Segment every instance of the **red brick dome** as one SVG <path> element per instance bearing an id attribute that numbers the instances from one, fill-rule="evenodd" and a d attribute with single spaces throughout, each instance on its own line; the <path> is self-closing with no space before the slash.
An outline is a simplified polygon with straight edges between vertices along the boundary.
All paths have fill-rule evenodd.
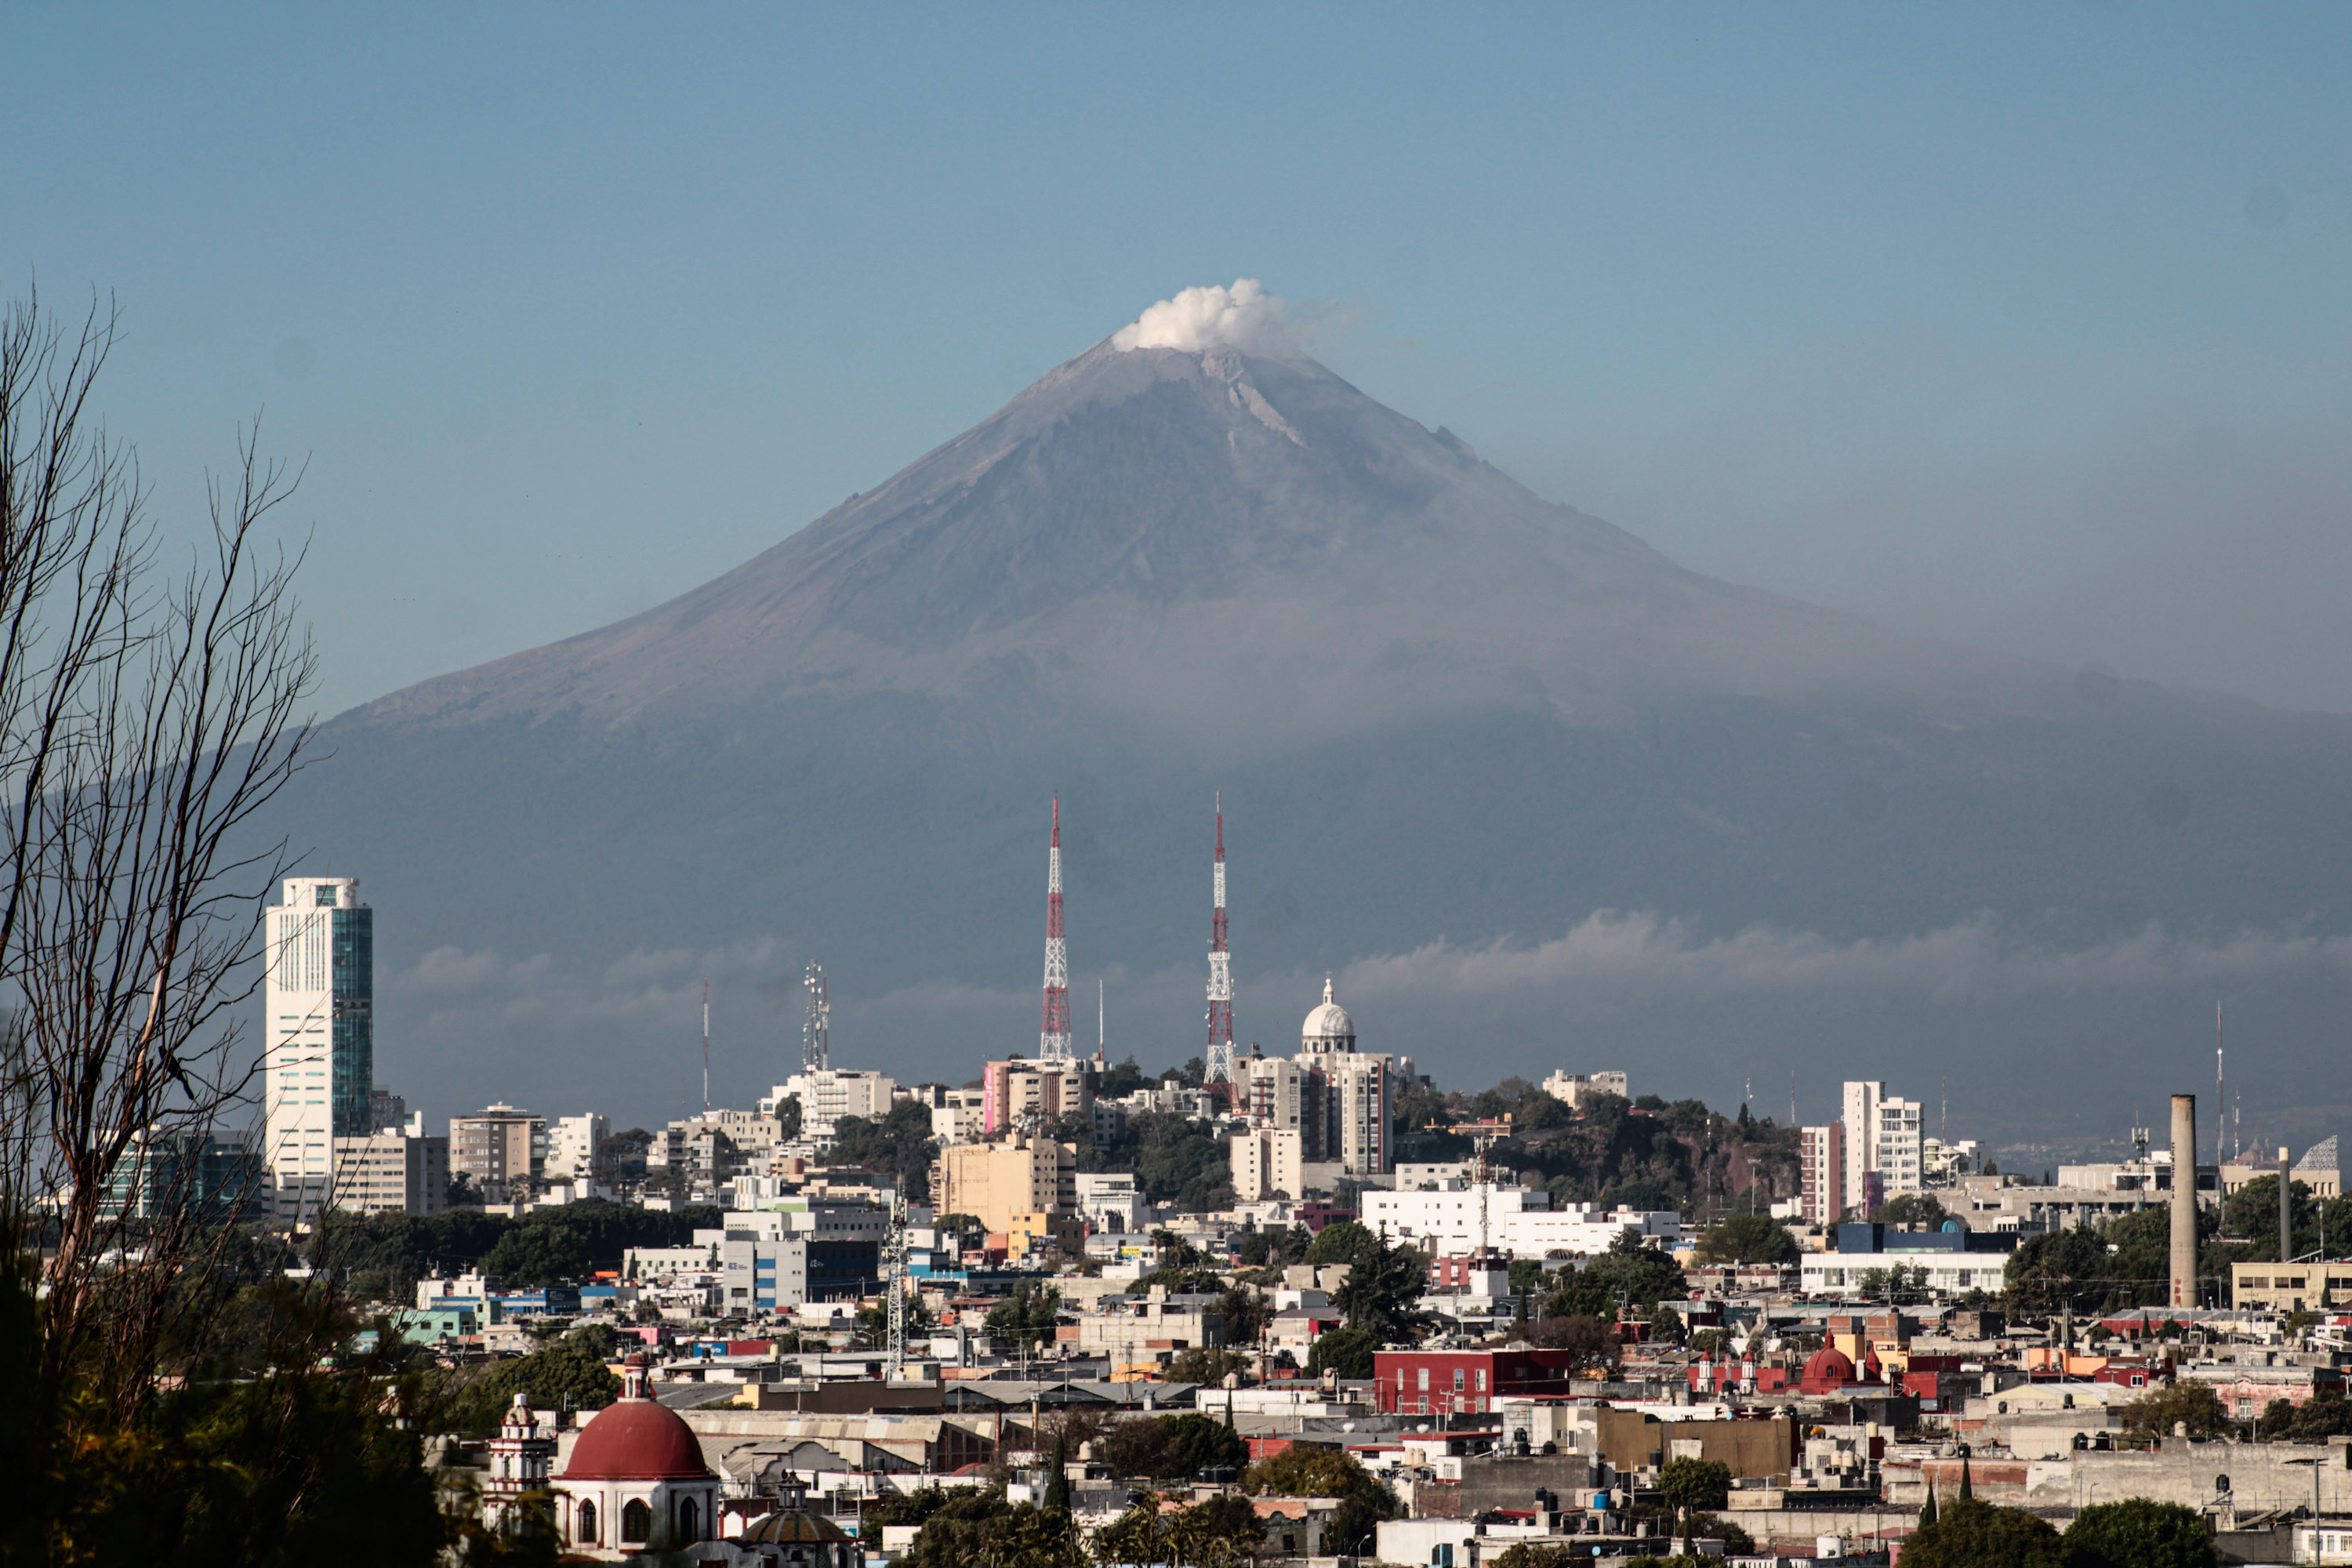
<path id="1" fill-rule="evenodd" d="M 594 1415 L 581 1431 L 558 1480 L 621 1480 L 707 1479 L 713 1477 L 693 1432 L 678 1415 L 646 1395 L 642 1359 L 632 1357 L 623 1399 Z"/>
<path id="2" fill-rule="evenodd" d="M 1845 1354 L 1832 1347 L 1825 1347 L 1809 1359 L 1802 1373 L 1801 1387 L 1806 1391 L 1832 1391 L 1858 1381 L 1854 1364 Z"/>

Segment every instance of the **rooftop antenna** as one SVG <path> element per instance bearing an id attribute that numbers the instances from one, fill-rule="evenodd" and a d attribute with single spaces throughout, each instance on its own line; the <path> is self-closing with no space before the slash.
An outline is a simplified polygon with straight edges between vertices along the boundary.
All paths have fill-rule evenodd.
<path id="1" fill-rule="evenodd" d="M 1096 1055 L 1099 1063 L 1105 1056 L 1107 1041 L 1105 1020 L 1104 981 L 1098 976 L 1097 988 L 1098 995 L 1097 1016 L 1097 1049 Z"/>
<path id="2" fill-rule="evenodd" d="M 1789 1124 L 1791 1128 L 1798 1124 L 1797 1105 L 1796 1080 L 1797 1076 L 1794 1070 L 1790 1071 L 1790 1108 Z"/>
<path id="3" fill-rule="evenodd" d="M 708 1119 L 710 1108 L 709 1085 L 709 983 L 707 975 L 702 982 L 703 1114 Z"/>
<path id="4" fill-rule="evenodd" d="M 803 983 L 808 997 L 803 1026 L 802 1066 L 803 1073 L 814 1073 L 829 1068 L 829 1004 L 827 984 L 820 963 L 813 961 L 806 967 Z"/>
<path id="5" fill-rule="evenodd" d="M 1939 1080 L 1939 1142 L 1948 1143 L 1948 1079 Z"/>
<path id="6" fill-rule="evenodd" d="M 1215 802 L 1216 836 L 1213 864 L 1213 920 L 1208 958 L 1207 1008 L 1208 1035 L 1204 1078 L 1207 1083 L 1231 1082 L 1235 1075 L 1232 1008 L 1233 989 L 1227 942 L 1227 917 L 1225 886 L 1225 854 L 1223 841 L 1222 796 L 1218 791 Z"/>
<path id="7" fill-rule="evenodd" d="M 2217 998 L 2216 1010 L 2217 1051 L 2217 1112 L 2216 1144 L 2217 1164 L 2227 1163 L 2229 1156 L 2224 1146 L 2226 1139 L 2226 1108 L 2229 1102 L 2226 1091 L 2222 1003 Z"/>
<path id="8" fill-rule="evenodd" d="M 1045 950 L 1040 1058 L 1048 1062 L 1064 1062 L 1071 1058 L 1071 1041 L 1058 818 L 1058 798 L 1054 797 L 1049 857 L 1047 931 Z"/>

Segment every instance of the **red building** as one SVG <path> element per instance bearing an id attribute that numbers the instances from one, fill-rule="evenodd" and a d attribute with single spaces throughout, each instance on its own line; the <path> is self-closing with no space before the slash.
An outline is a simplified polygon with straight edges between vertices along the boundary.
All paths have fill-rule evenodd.
<path id="1" fill-rule="evenodd" d="M 1491 1414 L 1496 1397 L 1568 1397 L 1574 1357 L 1571 1352 L 1541 1350 L 1382 1351 L 1375 1352 L 1376 1407 L 1386 1414 Z"/>

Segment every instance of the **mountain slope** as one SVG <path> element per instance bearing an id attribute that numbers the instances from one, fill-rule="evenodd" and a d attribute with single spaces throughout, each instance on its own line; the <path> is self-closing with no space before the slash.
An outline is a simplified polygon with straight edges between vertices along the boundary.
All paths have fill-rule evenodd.
<path id="1" fill-rule="evenodd" d="M 1918 639 L 1681 569 L 1618 528 L 1533 496 L 1444 431 L 1430 432 L 1297 355 L 1105 344 L 1058 368 L 980 425 L 703 588 L 624 623 L 402 690 L 340 718 L 295 809 L 295 838 L 368 882 L 391 964 L 440 945 L 605 963 L 637 949 L 716 948 L 751 933 L 826 959 L 839 995 L 950 983 L 1018 996 L 1034 983 L 1045 798 L 1060 791 L 1072 845 L 1074 953 L 1081 973 L 1194 965 L 1202 943 L 1206 802 L 1223 787 L 1237 849 L 1235 939 L 1258 972 L 1318 969 L 1428 942 L 1557 934 L 1598 908 L 1664 910 L 1719 931 L 1762 921 L 1847 939 L 1927 930 L 1989 911 L 2032 940 L 2088 941 L 2158 921 L 2193 931 L 2343 922 L 2341 798 L 2352 770 L 2346 723 L 2102 679 Z M 1024 1026 L 1000 1006 L 940 1011 L 903 1068 L 964 1075 L 974 1050 L 1022 1048 Z M 1146 1058 L 1180 1052 L 1198 1029 L 1192 1001 L 1131 1023 Z"/>

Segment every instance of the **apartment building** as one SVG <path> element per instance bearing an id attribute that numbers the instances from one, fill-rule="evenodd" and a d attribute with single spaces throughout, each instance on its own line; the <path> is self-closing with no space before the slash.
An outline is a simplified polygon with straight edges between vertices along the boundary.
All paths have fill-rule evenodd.
<path id="1" fill-rule="evenodd" d="M 544 1177 L 548 1148 L 546 1119 L 499 1102 L 475 1113 L 451 1119 L 447 1157 L 452 1178 L 463 1173 L 491 1202 L 506 1202 L 527 1195 Z"/>
<path id="2" fill-rule="evenodd" d="M 1630 1099 L 1628 1074 L 1622 1071 L 1603 1071 L 1588 1075 L 1559 1071 L 1548 1076 L 1541 1086 L 1545 1093 L 1575 1110 L 1599 1093 Z"/>
<path id="3" fill-rule="evenodd" d="M 550 1125 L 544 1173 L 550 1180 L 581 1180 L 602 1175 L 600 1151 L 611 1130 L 607 1117 L 593 1113 L 559 1119 Z"/>
<path id="4" fill-rule="evenodd" d="M 1096 1078 L 1092 1066 L 1080 1060 L 1048 1062 L 1016 1058 L 984 1063 L 982 1093 L 982 1136 L 990 1140 L 1018 1130 L 1043 1131 L 1070 1112 L 1091 1112 Z"/>
<path id="5" fill-rule="evenodd" d="M 1292 1128 L 1255 1126 L 1244 1129 L 1228 1140 L 1232 1178 L 1237 1203 L 1256 1203 L 1279 1195 L 1296 1199 L 1304 1197 L 1301 1134 Z"/>
<path id="6" fill-rule="evenodd" d="M 1826 1225 L 1837 1222 L 1844 1213 L 1846 1184 L 1843 1123 L 1834 1121 L 1825 1126 L 1810 1126 L 1801 1129 L 1801 1217 L 1810 1225 Z"/>
<path id="7" fill-rule="evenodd" d="M 758 1115 L 774 1119 L 786 1099 L 797 1100 L 801 1109 L 801 1136 L 820 1141 L 831 1140 L 838 1121 L 851 1115 L 873 1121 L 887 1115 L 899 1092 L 898 1084 L 887 1075 L 876 1070 L 825 1068 L 794 1074 L 758 1102 Z"/>
<path id="8" fill-rule="evenodd" d="M 1002 1142 L 950 1146 L 942 1151 L 935 1169 L 936 1208 L 940 1215 L 960 1214 L 975 1216 L 989 1232 L 1010 1232 L 1018 1221 L 1040 1215 L 1077 1215 L 1075 1148 L 1048 1139 L 1016 1134 Z"/>
<path id="9" fill-rule="evenodd" d="M 331 1206 L 350 1214 L 400 1213 L 426 1215 L 445 1209 L 451 1175 L 449 1139 L 424 1135 L 420 1112 L 413 1130 L 383 1131 L 365 1137 L 335 1139 L 335 1173 Z"/>

